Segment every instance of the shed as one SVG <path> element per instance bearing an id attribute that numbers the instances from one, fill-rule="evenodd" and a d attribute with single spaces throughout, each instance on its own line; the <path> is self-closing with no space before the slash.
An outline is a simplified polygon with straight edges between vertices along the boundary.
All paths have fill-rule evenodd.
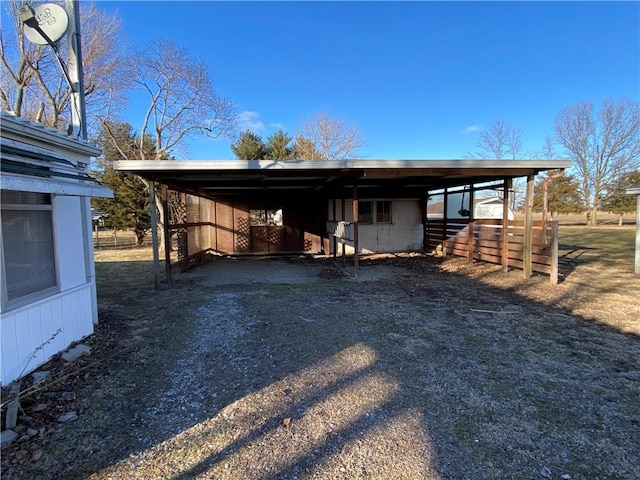
<path id="1" fill-rule="evenodd" d="M 634 268 L 635 274 L 640 275 L 640 186 L 627 189 L 625 193 L 632 195 L 636 195 L 637 200 L 636 215 L 636 231 L 635 254 L 635 264 Z"/>
<path id="2" fill-rule="evenodd" d="M 91 158 L 102 154 L 99 148 L 85 141 L 73 139 L 57 131 L 2 112 L 0 155 L 1 215 L 0 255 L 2 275 L 0 314 L 1 355 L 0 384 L 5 385 L 32 371 L 72 343 L 90 335 L 98 320 L 91 220 L 90 196 L 113 197 L 112 192 L 99 184 L 87 174 Z"/>
<path id="3" fill-rule="evenodd" d="M 425 251 L 428 246 L 426 235 L 427 204 L 432 191 L 459 196 L 454 190 L 462 187 L 468 202 L 476 191 L 483 189 L 496 189 L 507 196 L 511 179 L 524 176 L 529 179 L 528 186 L 532 192 L 534 175 L 542 171 L 567 168 L 571 165 L 569 160 L 357 160 L 253 161 L 235 160 L 201 161 L 121 161 L 116 163 L 116 169 L 138 175 L 161 187 L 166 216 L 171 217 L 167 204 L 169 190 L 180 192 L 183 216 L 164 222 L 166 232 L 179 230 L 183 236 L 183 260 L 207 251 L 224 254 L 294 252 L 334 254 L 339 253 L 354 254 L 356 269 L 358 254 L 376 252 Z M 277 212 L 282 221 L 277 226 L 268 221 Z M 339 222 L 345 222 L 350 228 L 336 228 Z M 335 235 L 338 231 L 347 233 L 343 236 Z"/>

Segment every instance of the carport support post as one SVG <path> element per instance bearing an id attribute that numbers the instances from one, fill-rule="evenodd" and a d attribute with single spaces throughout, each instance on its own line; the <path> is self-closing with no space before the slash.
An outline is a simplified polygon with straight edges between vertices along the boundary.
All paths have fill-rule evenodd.
<path id="1" fill-rule="evenodd" d="M 354 246 L 354 273 L 356 278 L 358 275 L 359 251 L 358 236 L 358 215 L 359 211 L 358 206 L 358 188 L 357 183 L 358 182 L 354 181 L 353 192 L 353 224 Z"/>
<path id="2" fill-rule="evenodd" d="M 171 270 L 171 238 L 169 226 L 168 197 L 168 188 L 166 185 L 162 185 L 161 190 L 161 206 L 162 206 L 164 222 L 163 227 L 164 238 L 165 260 L 165 273 L 167 284 L 172 285 Z"/>
<path id="3" fill-rule="evenodd" d="M 154 285 L 156 290 L 160 290 L 159 262 L 158 243 L 157 220 L 157 216 L 155 198 L 155 185 L 153 181 L 149 181 L 148 184 L 151 227 L 152 241 L 153 262 L 154 276 Z"/>
<path id="4" fill-rule="evenodd" d="M 335 193 L 332 199 L 332 220 L 336 223 L 336 227 L 333 228 L 337 228 L 337 219 L 336 217 L 337 213 L 336 202 Z M 332 235 L 333 258 L 335 261 L 337 254 L 337 239 L 335 235 L 335 229 L 334 231 L 334 235 Z"/>
<path id="5" fill-rule="evenodd" d="M 559 221 L 553 221 L 552 224 L 551 256 L 551 263 L 550 280 L 552 285 L 557 285 L 559 276 L 559 263 L 558 259 L 559 247 Z"/>
<path id="6" fill-rule="evenodd" d="M 534 185 L 534 175 L 527 175 L 525 209 L 525 221 L 524 244 L 523 272 L 525 278 L 530 278 L 532 274 L 532 258 L 533 236 L 533 207 Z"/>
<path id="7" fill-rule="evenodd" d="M 637 200 L 636 223 L 635 261 L 634 271 L 636 275 L 640 275 L 640 194 L 636 194 Z"/>
<path id="8" fill-rule="evenodd" d="M 448 245 L 447 240 L 448 212 L 448 188 L 446 187 L 444 188 L 443 211 L 442 234 L 442 255 L 444 258 L 447 254 L 447 247 Z"/>
<path id="9" fill-rule="evenodd" d="M 509 192 L 511 185 L 511 179 L 505 178 L 503 186 L 503 206 L 502 229 L 501 247 L 502 261 L 502 270 L 504 274 L 508 273 L 508 239 L 509 217 L 509 202 L 510 204 Z"/>
<path id="10" fill-rule="evenodd" d="M 345 265 L 346 261 L 346 224 L 345 229 L 341 238 L 341 253 L 343 267 Z M 346 220 L 345 215 L 346 217 L 346 201 L 343 193 L 341 207 L 341 215 L 342 221 Z"/>
<path id="11" fill-rule="evenodd" d="M 427 193 L 421 200 L 421 207 L 422 229 L 422 237 L 423 235 L 422 249 L 423 253 L 426 253 L 428 248 L 427 223 L 427 208 L 429 193 Z"/>

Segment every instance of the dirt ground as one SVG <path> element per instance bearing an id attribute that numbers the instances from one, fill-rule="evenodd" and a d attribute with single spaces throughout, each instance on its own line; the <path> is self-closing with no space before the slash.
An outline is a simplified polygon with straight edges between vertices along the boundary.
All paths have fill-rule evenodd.
<path id="1" fill-rule="evenodd" d="M 519 270 L 503 275 L 497 266 L 415 255 L 363 258 L 356 278 L 351 265 L 328 259 L 290 258 L 221 258 L 176 277 L 173 288 L 152 289 L 148 249 L 97 253 L 100 321 L 96 333 L 85 341 L 93 350 L 70 365 L 57 358 L 42 368 L 53 371 L 48 383 L 24 396 L 19 428 L 21 439 L 2 450 L 2 477 L 16 479 L 357 479 L 640 479 L 640 280 L 627 269 L 570 258 L 562 284 L 553 288 L 544 275 L 525 280 Z M 77 412 L 77 420 L 57 424 L 60 413 Z"/>

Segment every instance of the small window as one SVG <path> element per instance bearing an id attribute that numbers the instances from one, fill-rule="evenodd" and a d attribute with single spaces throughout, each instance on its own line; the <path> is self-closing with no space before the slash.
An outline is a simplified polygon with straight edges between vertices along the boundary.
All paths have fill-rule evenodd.
<path id="1" fill-rule="evenodd" d="M 373 223 L 372 208 L 373 201 L 358 201 L 358 221 L 361 223 Z"/>
<path id="2" fill-rule="evenodd" d="M 283 226 L 283 213 L 282 209 L 274 209 L 270 210 L 258 209 L 253 209 L 249 211 L 250 223 L 251 226 Z"/>
<path id="3" fill-rule="evenodd" d="M 53 234 L 51 196 L 47 194 L 2 190 L 2 227 L 3 301 L 10 303 L 22 298 L 55 290 L 57 283 Z"/>
<path id="4" fill-rule="evenodd" d="M 253 209 L 249 211 L 250 225 L 253 226 L 262 226 L 266 225 L 266 211 L 261 209 L 257 210 Z"/>
<path id="5" fill-rule="evenodd" d="M 391 201 L 376 201 L 376 223 L 391 223 Z"/>

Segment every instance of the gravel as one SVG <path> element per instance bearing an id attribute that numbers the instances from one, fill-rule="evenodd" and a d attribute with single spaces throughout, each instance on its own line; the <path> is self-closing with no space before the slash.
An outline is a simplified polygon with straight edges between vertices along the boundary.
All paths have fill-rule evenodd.
<path id="1" fill-rule="evenodd" d="M 355 479 L 562 478 L 581 479 L 640 478 L 640 381 L 640 302 L 630 289 L 588 296 L 592 308 L 570 294 L 579 290 L 568 281 L 554 291 L 541 276 L 524 282 L 517 271 L 504 276 L 494 267 L 418 256 L 363 259 L 359 275 L 330 260 L 296 259 L 222 260 L 177 276 L 175 287 L 154 293 L 145 286 L 143 262 L 98 265 L 101 323 L 89 343 L 92 351 L 66 366 L 60 359 L 42 367 L 51 373 L 36 392 L 22 399 L 26 418 L 18 419 L 21 438 L 2 448 L 2 474 L 17 480 L 38 478 L 145 479 Z M 74 411 L 78 419 L 62 424 L 55 423 L 55 416 Z"/>

